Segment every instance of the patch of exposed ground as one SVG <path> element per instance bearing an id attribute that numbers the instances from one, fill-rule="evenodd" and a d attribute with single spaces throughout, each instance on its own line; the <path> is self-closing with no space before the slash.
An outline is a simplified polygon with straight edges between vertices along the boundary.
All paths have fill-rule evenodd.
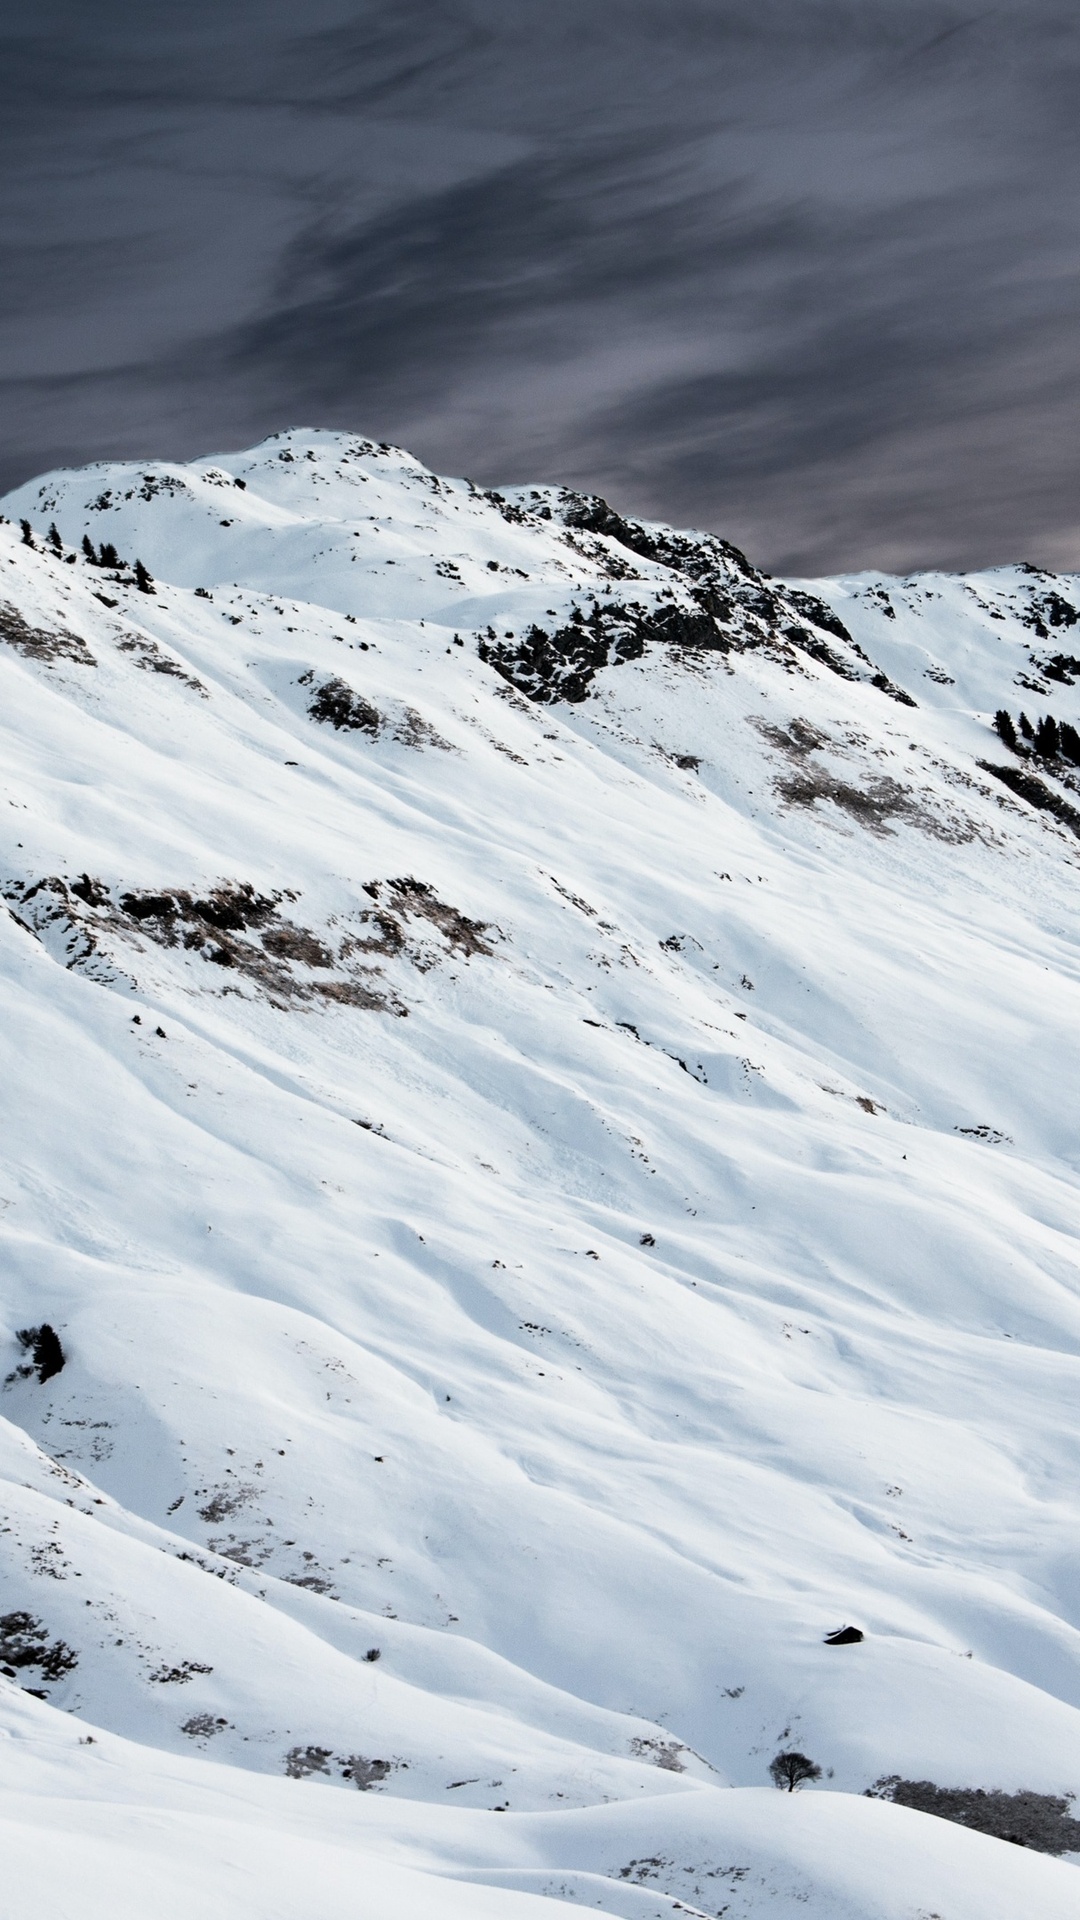
<path id="1" fill-rule="evenodd" d="M 449 950 L 466 958 L 476 955 L 492 956 L 493 927 L 465 915 L 439 898 L 428 884 L 409 876 L 386 881 L 365 883 L 364 890 L 375 904 L 352 918 L 366 930 L 361 935 L 346 935 L 341 952 L 392 956 L 404 952 L 422 972 L 439 956 L 416 944 L 416 928 L 409 928 L 409 922 L 426 922 L 441 936 Z"/>
<path id="2" fill-rule="evenodd" d="M 16 1678 L 20 1672 L 30 1671 L 46 1681 L 57 1681 L 74 1669 L 78 1661 L 78 1655 L 61 1640 L 51 1642 L 44 1624 L 25 1611 L 15 1611 L 0 1617 L 0 1671 L 10 1678 Z"/>
<path id="3" fill-rule="evenodd" d="M 686 607 L 669 598 L 649 608 L 640 603 L 594 602 L 587 613 L 574 606 L 569 621 L 550 631 L 533 622 L 521 636 L 510 634 L 499 638 L 492 627 L 478 637 L 478 655 L 515 688 L 537 703 L 583 702 L 598 671 L 610 665 L 619 665 L 642 657 L 649 642 L 699 650 L 726 651 L 731 641 L 711 613 Z"/>
<path id="4" fill-rule="evenodd" d="M 65 629 L 44 629 L 31 627 L 16 608 L 7 603 L 0 603 L 0 639 L 25 657 L 50 664 L 58 660 L 67 660 L 83 666 L 96 667 L 97 662 L 83 638 Z"/>
<path id="5" fill-rule="evenodd" d="M 198 1509 L 199 1517 L 208 1523 L 217 1525 L 234 1514 L 256 1496 L 258 1489 L 254 1485 L 242 1484 L 233 1487 L 216 1488 L 206 1500 L 206 1504 Z"/>
<path id="6" fill-rule="evenodd" d="M 145 636 L 122 631 L 117 642 L 119 650 L 133 655 L 135 664 L 139 669 L 175 678 L 188 687 L 206 697 L 206 690 L 201 681 L 187 671 L 178 661 L 168 654 L 154 641 Z"/>
<path id="7" fill-rule="evenodd" d="M 610 1878 L 666 1892 L 672 1897 L 676 1906 L 693 1915 L 708 1914 L 720 1920 L 730 1911 L 730 1893 L 749 1876 L 751 1869 L 745 1865 L 724 1865 L 705 1862 L 698 1864 L 684 1864 L 661 1855 L 634 1858 L 627 1864 L 612 1866 L 608 1871 Z"/>
<path id="8" fill-rule="evenodd" d="M 352 1781 L 361 1791 L 368 1791 L 385 1779 L 395 1770 L 407 1764 L 399 1760 L 370 1759 L 359 1755 L 341 1756 L 318 1745 L 293 1746 L 285 1756 L 285 1773 L 288 1778 L 302 1779 L 320 1775 L 332 1777 L 336 1769 L 344 1779 Z"/>
<path id="9" fill-rule="evenodd" d="M 252 987 L 277 1007 L 322 1001 L 403 1015 L 408 1011 L 397 991 L 384 976 L 383 961 L 400 959 L 425 973 L 449 955 L 491 957 L 493 929 L 442 900 L 430 885 L 413 877 L 367 882 L 364 888 L 373 905 L 335 918 L 319 932 L 297 923 L 282 910 L 299 896 L 291 892 L 258 893 L 250 883 L 223 881 L 200 895 L 184 889 L 122 891 L 86 874 L 73 882 L 53 875 L 32 883 L 12 879 L 0 887 L 18 922 L 37 936 L 64 965 L 109 981 L 125 977 L 111 969 L 116 953 L 144 950 L 147 943 L 188 953 L 232 976 L 222 991 Z"/>
<path id="10" fill-rule="evenodd" d="M 878 836 L 892 832 L 891 821 L 903 821 L 948 844 L 959 844 L 981 836 L 977 824 L 961 814 L 942 817 L 930 803 L 930 798 L 887 775 L 869 775 L 860 786 L 813 758 L 826 752 L 844 758 L 846 744 L 834 739 L 804 720 L 795 718 L 785 728 L 756 718 L 752 722 L 764 739 L 790 761 L 793 771 L 774 780 L 774 791 L 787 806 L 813 807 L 820 801 L 830 802 L 849 818 Z"/>
<path id="11" fill-rule="evenodd" d="M 213 1673 L 213 1667 L 205 1663 L 183 1659 L 177 1663 L 173 1664 L 164 1663 L 148 1675 L 150 1681 L 159 1685 L 187 1684 L 196 1676 Z"/>
<path id="12" fill-rule="evenodd" d="M 682 1756 L 687 1750 L 684 1744 L 675 1739 L 665 1740 L 659 1738 L 635 1737 L 630 1741 L 630 1751 L 633 1756 L 666 1771 L 681 1773 L 686 1771 Z"/>
<path id="13" fill-rule="evenodd" d="M 182 1724 L 180 1730 L 191 1738 L 208 1739 L 227 1729 L 230 1723 L 222 1716 L 213 1716 L 208 1713 L 201 1713 L 192 1716 Z"/>
<path id="14" fill-rule="evenodd" d="M 358 693 L 339 677 L 332 676 L 317 682 L 313 669 L 299 677 L 298 684 L 312 689 L 307 711 L 311 718 L 338 731 L 362 732 L 371 740 L 388 737 L 403 745 L 416 749 L 427 747 L 453 752 L 453 748 L 422 715 L 409 706 L 401 706 L 392 714 L 383 713 L 364 696 Z"/>

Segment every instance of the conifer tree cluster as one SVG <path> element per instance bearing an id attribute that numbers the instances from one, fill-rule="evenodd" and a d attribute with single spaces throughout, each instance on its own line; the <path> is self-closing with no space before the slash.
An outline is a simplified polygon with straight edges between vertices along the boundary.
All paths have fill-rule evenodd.
<path id="1" fill-rule="evenodd" d="M 1063 760 L 1075 766 L 1080 766 L 1080 732 L 1068 721 L 1059 722 L 1052 714 L 1043 715 L 1034 726 L 1026 714 L 1021 711 L 1016 724 L 1007 710 L 999 709 L 994 718 L 994 728 L 1004 745 L 1011 751 L 1021 756 L 1033 755 L 1044 761 Z"/>
<path id="2" fill-rule="evenodd" d="M 130 564 L 120 557 L 114 544 L 104 541 L 97 551 L 88 535 L 84 534 L 81 545 L 83 555 L 88 564 L 117 572 L 122 571 Z M 142 593 L 155 594 L 152 575 L 141 560 L 137 558 L 134 562 L 135 584 Z M 50 538 L 55 529 L 50 529 Z"/>
<path id="3" fill-rule="evenodd" d="M 112 570 L 119 570 L 128 564 L 120 558 L 114 544 L 110 542 L 102 542 L 100 549 L 96 551 L 88 535 L 84 534 L 81 545 L 84 557 L 89 564 Z"/>

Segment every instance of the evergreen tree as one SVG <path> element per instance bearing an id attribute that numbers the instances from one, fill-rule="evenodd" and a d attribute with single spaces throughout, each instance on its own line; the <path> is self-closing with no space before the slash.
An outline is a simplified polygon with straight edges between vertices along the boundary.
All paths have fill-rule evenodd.
<path id="1" fill-rule="evenodd" d="M 1020 732 L 1026 740 L 1031 741 L 1034 739 L 1034 730 L 1031 723 L 1026 714 L 1022 711 L 1019 716 L 1019 724 Z"/>
<path id="2" fill-rule="evenodd" d="M 1059 750 L 1063 758 L 1075 765 L 1080 765 L 1080 734 L 1070 722 L 1062 722 L 1059 729 Z"/>
<path id="3" fill-rule="evenodd" d="M 95 565 L 99 564 L 98 557 L 94 547 L 88 535 L 84 534 L 81 544 L 83 554 L 89 564 Z"/>
<path id="4" fill-rule="evenodd" d="M 50 524 L 47 537 L 49 544 L 57 554 L 62 554 L 63 550 L 63 543 L 55 522 Z"/>
<path id="5" fill-rule="evenodd" d="M 135 562 L 136 583 L 139 590 L 147 594 L 154 594 L 155 590 L 152 577 L 141 560 L 137 558 Z"/>
<path id="6" fill-rule="evenodd" d="M 1059 747 L 1059 733 L 1058 724 L 1052 715 L 1045 715 L 1038 723 L 1035 736 L 1035 750 L 1042 758 L 1051 759 L 1058 757 Z"/>
<path id="7" fill-rule="evenodd" d="M 1017 751 L 1018 745 L 1016 730 L 1008 710 L 1001 709 L 996 712 L 994 719 L 994 727 L 1003 743 L 1012 751 Z"/>
<path id="8" fill-rule="evenodd" d="M 102 543 L 100 550 L 100 564 L 105 567 L 117 570 L 122 565 L 115 546 L 111 543 Z"/>
<path id="9" fill-rule="evenodd" d="M 30 547 L 34 546 L 31 523 L 25 519 L 21 519 L 20 524 L 22 535 L 22 543 Z"/>

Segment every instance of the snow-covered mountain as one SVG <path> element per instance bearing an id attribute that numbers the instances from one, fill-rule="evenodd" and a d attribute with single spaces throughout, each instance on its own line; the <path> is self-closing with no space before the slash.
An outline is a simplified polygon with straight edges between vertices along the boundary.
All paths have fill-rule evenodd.
<path id="1" fill-rule="evenodd" d="M 623 520 L 597 499 L 545 487 L 490 492 L 433 476 L 397 448 L 299 431 L 237 456 L 54 473 L 0 501 L 3 1059 L 0 1730 L 7 1912 L 89 1917 L 340 1914 L 547 1920 L 537 1897 L 641 1920 L 672 1914 L 979 1920 L 1080 1911 L 1077 1866 L 865 1793 L 881 1779 L 1060 1797 L 1080 1792 L 1080 1164 L 1075 1065 L 1079 1012 L 1080 582 L 1017 566 L 980 575 L 778 583 L 721 540 Z M 791 1797 L 773 1791 L 769 1761 L 793 1748 L 822 1767 L 820 1782 Z"/>

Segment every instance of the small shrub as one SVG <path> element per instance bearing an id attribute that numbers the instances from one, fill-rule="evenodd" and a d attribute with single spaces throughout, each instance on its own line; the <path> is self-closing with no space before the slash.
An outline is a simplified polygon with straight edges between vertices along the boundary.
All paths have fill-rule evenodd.
<path id="1" fill-rule="evenodd" d="M 822 1768 L 799 1751 L 790 1750 L 779 1752 L 769 1764 L 769 1772 L 775 1786 L 780 1790 L 791 1793 L 806 1782 L 821 1779 Z"/>
<path id="2" fill-rule="evenodd" d="M 350 1756 L 341 1763 L 343 1777 L 352 1781 L 360 1791 L 367 1791 L 389 1776 L 397 1764 L 380 1758 L 370 1759 L 356 1755 Z"/>
<path id="3" fill-rule="evenodd" d="M 630 1740 L 630 1752 L 634 1757 L 663 1770 L 678 1773 L 687 1771 L 680 1756 L 687 1751 L 682 1742 L 674 1739 L 665 1740 L 654 1738 L 636 1737 Z"/>
<path id="4" fill-rule="evenodd" d="M 78 1665 L 78 1654 L 61 1640 L 50 1644 L 44 1624 L 24 1611 L 15 1611 L 0 1617 L 0 1670 L 14 1679 L 17 1669 L 37 1668 L 42 1678 L 57 1682 Z"/>

